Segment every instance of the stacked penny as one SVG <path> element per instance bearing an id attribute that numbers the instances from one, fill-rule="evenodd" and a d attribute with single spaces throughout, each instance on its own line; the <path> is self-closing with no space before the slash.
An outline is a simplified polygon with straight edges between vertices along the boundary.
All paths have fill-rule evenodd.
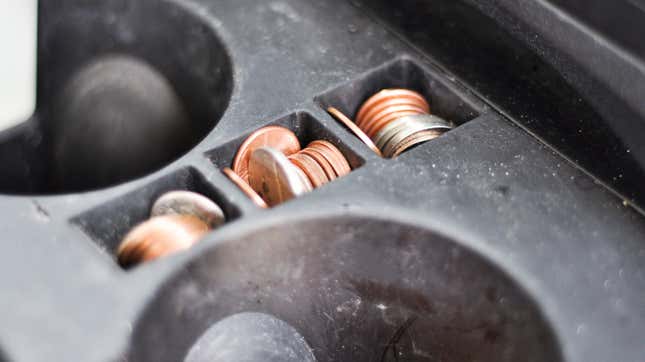
<path id="1" fill-rule="evenodd" d="M 451 123 L 435 115 L 430 114 L 430 106 L 422 95 L 414 91 L 406 89 L 384 89 L 367 99 L 360 107 L 354 123 L 336 108 L 330 107 L 327 111 L 353 131 L 358 137 L 377 153 L 389 159 L 397 156 L 406 150 L 421 143 L 434 139 L 454 127 Z"/>
<path id="2" fill-rule="evenodd" d="M 158 198 L 152 206 L 150 218 L 133 228 L 124 238 L 118 248 L 117 255 L 119 263 L 126 268 L 140 263 L 154 260 L 192 247 L 206 234 L 218 226 L 224 223 L 225 219 L 224 213 L 219 206 L 204 196 L 190 191 L 171 191 Z"/>
<path id="3" fill-rule="evenodd" d="M 310 191 L 350 172 L 351 168 L 341 151 L 328 141 L 318 140 L 311 142 L 306 148 L 302 149 L 296 135 L 288 129 L 277 126 L 270 126 L 258 130 L 249 136 L 239 148 L 233 163 L 233 170 L 225 169 L 225 173 L 248 194 L 249 189 L 256 195 L 268 206 L 274 206 Z"/>

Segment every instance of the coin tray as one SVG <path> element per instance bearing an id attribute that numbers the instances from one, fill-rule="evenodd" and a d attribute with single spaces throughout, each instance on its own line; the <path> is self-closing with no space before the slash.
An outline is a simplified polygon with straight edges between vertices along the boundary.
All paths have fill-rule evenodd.
<path id="1" fill-rule="evenodd" d="M 111 0 L 99 3 L 65 0 L 41 3 L 37 113 L 24 124 L 0 134 L 2 248 L 0 254 L 0 361 L 179 361 L 213 322 L 242 311 L 266 312 L 290 324 L 304 337 L 318 361 L 425 361 L 630 362 L 643 360 L 645 280 L 644 220 L 637 208 L 561 153 L 559 143 L 545 144 L 560 132 L 533 126 L 555 122 L 534 109 L 559 109 L 574 115 L 581 102 L 557 98 L 574 90 L 562 87 L 551 93 L 538 93 L 531 85 L 564 84 L 566 80 L 519 37 L 529 32 L 510 26 L 497 1 L 379 1 Z M 51 183 L 52 158 L 49 139 L 57 117 L 51 106 L 67 80 L 90 60 L 110 53 L 137 56 L 159 69 L 176 88 L 197 127 L 192 147 L 148 171 L 113 186 L 79 191 Z M 281 125 L 294 131 L 303 146 L 319 138 L 337 145 L 353 168 L 351 173 L 309 193 L 267 210 L 258 207 L 221 172 L 230 166 L 238 147 L 251 132 L 267 125 Z M 380 158 L 324 110 L 332 105 L 353 118 L 360 104 L 379 89 L 409 87 L 427 97 L 432 113 L 454 122 L 458 127 L 393 159 Z M 126 232 L 149 216 L 150 207 L 159 194 L 176 189 L 200 192 L 221 206 L 228 220 L 189 250 L 124 270 L 116 262 L 115 250 Z M 514 77 L 529 64 L 540 70 Z M 430 44 L 426 27 L 442 37 Z"/>

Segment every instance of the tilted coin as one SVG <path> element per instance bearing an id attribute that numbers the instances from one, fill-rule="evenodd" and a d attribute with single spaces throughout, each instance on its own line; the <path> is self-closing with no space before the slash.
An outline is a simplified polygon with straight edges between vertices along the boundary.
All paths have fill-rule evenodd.
<path id="1" fill-rule="evenodd" d="M 297 168 L 281 151 L 268 147 L 261 147 L 254 150 L 249 159 L 249 184 L 265 201 L 269 206 L 273 206 L 289 200 L 308 191 L 307 185 L 302 179 L 298 172 Z"/>
<path id="2" fill-rule="evenodd" d="M 345 115 L 339 110 L 333 107 L 329 107 L 327 110 L 332 116 L 347 127 L 364 143 L 373 151 L 378 155 L 382 157 L 382 153 L 370 138 L 361 130 L 359 126 Z"/>
<path id="3" fill-rule="evenodd" d="M 264 200 L 253 190 L 249 184 L 238 175 L 230 168 L 224 168 L 223 172 L 231 181 L 237 185 L 240 190 L 244 193 L 258 206 L 263 208 L 267 208 L 268 206 Z"/>
<path id="4" fill-rule="evenodd" d="M 223 211 L 218 205 L 208 198 L 200 194 L 188 191 L 179 190 L 177 191 L 171 191 L 164 194 L 155 201 L 151 210 L 151 216 L 157 216 L 173 214 L 186 215 L 192 215 L 202 220 L 211 228 L 217 227 L 225 222 L 225 216 Z"/>

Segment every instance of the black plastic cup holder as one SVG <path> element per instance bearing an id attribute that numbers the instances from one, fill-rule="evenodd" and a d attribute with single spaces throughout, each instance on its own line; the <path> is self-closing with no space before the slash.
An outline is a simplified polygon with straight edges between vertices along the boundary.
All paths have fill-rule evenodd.
<path id="1" fill-rule="evenodd" d="M 367 99 L 381 90 L 389 88 L 404 88 L 416 91 L 425 97 L 430 105 L 430 112 L 451 122 L 458 126 L 476 118 L 488 111 L 488 107 L 479 99 L 459 84 L 452 77 L 438 69 L 426 67 L 420 65 L 408 57 L 404 56 L 366 73 L 348 82 L 317 96 L 315 100 L 318 105 L 324 109 L 331 107 L 336 108 L 353 120 L 361 106 Z"/>
<path id="2" fill-rule="evenodd" d="M 557 339 L 535 303 L 519 286 L 489 260 L 426 228 L 407 223 L 365 216 L 345 216 L 292 220 L 269 227 L 259 227 L 239 238 L 219 243 L 200 253 L 163 286 L 148 306 L 134 331 L 127 359 L 139 361 L 180 361 L 203 332 L 212 324 L 230 315 L 245 311 L 265 312 L 286 321 L 299 331 L 313 350 L 318 361 L 411 361 L 554 362 L 563 361 Z"/>
<path id="3" fill-rule="evenodd" d="M 154 181 L 138 189 L 83 213 L 73 218 L 71 222 L 78 227 L 96 243 L 99 248 L 116 260 L 116 251 L 122 239 L 133 227 L 149 218 L 152 205 L 156 199 L 166 192 L 174 190 L 185 190 L 199 193 L 209 198 L 221 207 L 225 214 L 227 222 L 231 222 L 240 216 L 240 211 L 238 207 L 226 201 L 222 192 L 208 182 L 200 172 L 192 168 L 185 168 L 165 177 Z"/>
<path id="4" fill-rule="evenodd" d="M 64 1 L 40 2 L 38 65 L 38 100 L 37 111 L 30 121 L 0 137 L 0 162 L 3 166 L 3 175 L 0 179 L 0 192 L 18 194 L 53 194 L 92 190 L 110 186 L 140 177 L 162 167 L 186 153 L 206 136 L 217 123 L 227 107 L 233 87 L 233 72 L 227 49 L 206 19 L 177 2 L 150 0 L 135 1 L 113 0 L 95 2 Z M 162 83 L 167 82 L 179 101 L 180 118 L 173 120 L 158 119 L 168 102 L 158 102 L 162 110 L 146 118 L 147 110 L 143 105 L 138 113 L 122 115 L 125 111 L 109 105 L 137 105 L 136 100 L 128 103 L 126 98 L 111 102 L 108 96 L 119 97 L 119 80 L 108 79 L 108 86 L 115 88 L 91 99 L 80 106 L 74 104 L 92 88 L 98 90 L 111 75 L 102 73 L 95 77 L 96 69 L 83 76 L 71 98 L 67 88 L 87 66 L 113 56 L 139 61 L 139 65 L 126 69 L 141 77 L 141 69 L 149 66 L 150 72 L 141 79 L 144 84 L 158 73 Z M 63 161 L 59 157 L 59 137 L 76 137 L 73 141 L 64 140 L 71 148 Z M 66 116 L 65 107 L 76 107 L 74 111 L 82 110 L 81 122 Z M 101 155 L 121 154 L 113 164 L 101 164 Z M 122 117 L 122 124 L 112 124 L 109 117 Z M 101 167 L 110 171 L 101 178 Z M 174 127 L 173 131 L 163 129 L 170 123 Z M 155 98 L 140 90 L 142 97 Z M 138 84 L 135 79 L 128 84 Z M 78 137 L 77 132 L 88 138 Z"/>

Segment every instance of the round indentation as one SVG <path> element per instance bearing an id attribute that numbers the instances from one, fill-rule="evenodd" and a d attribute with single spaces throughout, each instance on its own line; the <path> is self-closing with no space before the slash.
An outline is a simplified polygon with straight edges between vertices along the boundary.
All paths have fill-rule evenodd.
<path id="1" fill-rule="evenodd" d="M 80 2 L 66 1 L 40 5 L 38 67 L 38 110 L 23 135 L 0 144 L 0 151 L 18 167 L 6 167 L 9 171 L 0 183 L 0 192 L 11 193 L 50 194 L 86 191 L 110 186 L 143 176 L 160 168 L 187 153 L 213 129 L 228 105 L 233 84 L 231 63 L 226 48 L 204 16 L 176 2 L 151 0 L 133 1 L 108 0 L 100 2 Z"/>
<path id="2" fill-rule="evenodd" d="M 407 361 L 562 362 L 559 342 L 535 303 L 520 286 L 490 261 L 429 229 L 417 225 L 364 216 L 345 216 L 302 220 L 290 220 L 273 226 L 259 228 L 240 237 L 214 244 L 212 248 L 200 254 L 163 286 L 139 320 L 132 338 L 129 359 L 139 361 L 180 361 L 211 325 L 233 314 L 250 311 L 270 314 L 294 327 L 312 349 L 317 361 Z"/>

